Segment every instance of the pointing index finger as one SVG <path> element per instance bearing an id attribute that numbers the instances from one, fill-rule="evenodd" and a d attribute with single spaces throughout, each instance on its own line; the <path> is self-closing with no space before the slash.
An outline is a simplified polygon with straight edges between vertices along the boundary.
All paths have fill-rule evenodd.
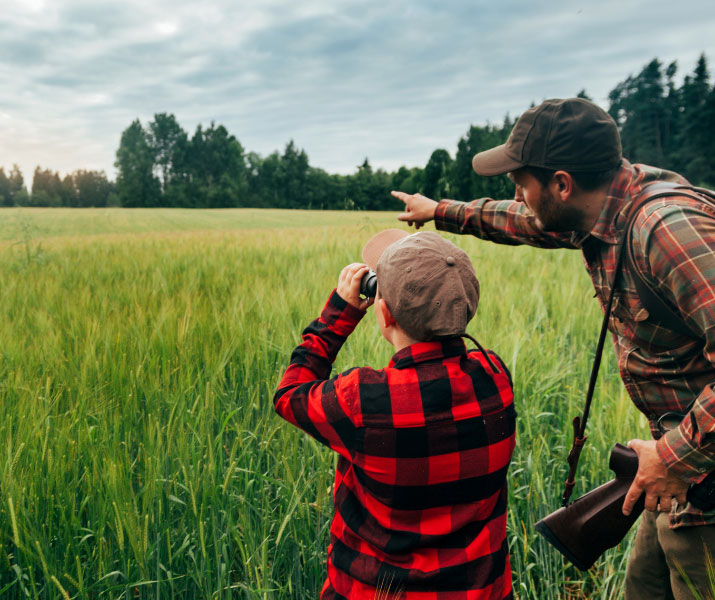
<path id="1" fill-rule="evenodd" d="M 402 201 L 406 204 L 407 203 L 410 196 L 410 195 L 400 191 L 391 191 L 391 195 L 396 198 L 400 199 Z"/>

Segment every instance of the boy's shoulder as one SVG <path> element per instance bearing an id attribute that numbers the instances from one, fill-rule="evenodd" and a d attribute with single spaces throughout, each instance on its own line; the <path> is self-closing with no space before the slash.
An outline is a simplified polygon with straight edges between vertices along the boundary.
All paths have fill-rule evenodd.
<path id="1" fill-rule="evenodd" d="M 392 361 L 385 368 L 354 367 L 343 372 L 335 378 L 336 393 L 352 415 L 356 426 L 411 427 L 485 416 L 505 410 L 513 405 L 513 390 L 510 372 L 501 358 L 494 352 L 488 350 L 491 364 L 480 350 L 468 350 L 458 357 L 408 364 Z M 492 363 L 498 368 L 495 372 L 492 368 Z"/>

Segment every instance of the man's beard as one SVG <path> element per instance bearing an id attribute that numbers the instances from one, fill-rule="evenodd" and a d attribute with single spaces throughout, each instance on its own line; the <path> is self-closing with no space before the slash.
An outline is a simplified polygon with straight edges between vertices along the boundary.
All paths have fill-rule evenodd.
<path id="1" fill-rule="evenodd" d="M 582 215 L 578 210 L 571 206 L 560 203 L 552 197 L 547 189 L 542 189 L 539 199 L 538 208 L 535 212 L 537 219 L 541 222 L 542 230 L 550 232 L 562 232 L 581 231 Z"/>

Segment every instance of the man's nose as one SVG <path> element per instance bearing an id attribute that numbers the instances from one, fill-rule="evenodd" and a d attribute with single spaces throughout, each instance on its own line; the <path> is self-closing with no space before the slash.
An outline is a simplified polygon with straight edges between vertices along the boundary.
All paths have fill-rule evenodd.
<path id="1" fill-rule="evenodd" d="M 523 188 L 519 185 L 515 185 L 515 191 L 514 200 L 520 202 L 524 202 Z"/>

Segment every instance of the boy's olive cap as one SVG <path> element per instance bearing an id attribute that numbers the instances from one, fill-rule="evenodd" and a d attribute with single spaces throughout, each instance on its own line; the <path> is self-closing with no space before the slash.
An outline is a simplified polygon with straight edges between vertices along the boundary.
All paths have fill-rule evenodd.
<path id="1" fill-rule="evenodd" d="M 370 240 L 363 249 L 363 260 L 377 273 L 378 289 L 397 322 L 410 337 L 419 341 L 464 333 L 467 325 L 476 312 L 479 299 L 479 284 L 471 261 L 466 253 L 449 241 L 434 232 L 418 232 L 410 235 L 403 230 L 391 229 L 379 233 Z"/>
<path id="2" fill-rule="evenodd" d="M 472 159 L 473 170 L 480 175 L 491 176 L 503 174 L 528 165 L 553 170 L 565 170 L 571 172 L 592 172 L 605 171 L 618 166 L 622 157 L 620 137 L 616 123 L 605 111 L 590 101 L 580 98 L 546 100 L 538 106 L 527 110 L 516 122 L 505 144 L 477 154 Z"/>

